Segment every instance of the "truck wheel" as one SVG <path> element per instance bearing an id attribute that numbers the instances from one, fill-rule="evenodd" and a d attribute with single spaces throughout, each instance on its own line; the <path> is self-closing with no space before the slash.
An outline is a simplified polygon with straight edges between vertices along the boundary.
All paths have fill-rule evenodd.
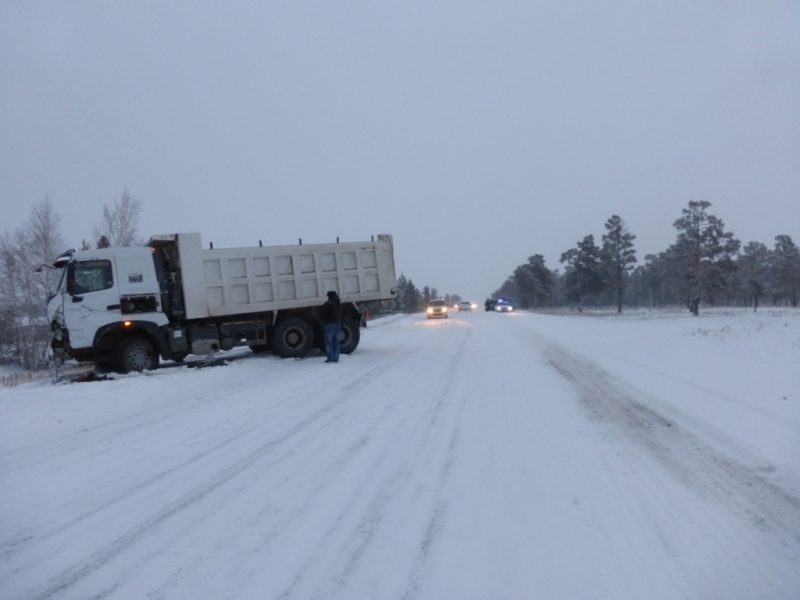
<path id="1" fill-rule="evenodd" d="M 158 356 L 152 343 L 144 337 L 137 337 L 130 338 L 122 343 L 118 350 L 115 362 L 115 367 L 118 372 L 123 373 L 128 373 L 134 371 L 152 370 L 156 368 L 158 364 Z"/>
<path id="2" fill-rule="evenodd" d="M 326 353 L 326 346 L 324 334 L 324 325 L 317 329 L 315 337 L 315 345 L 320 352 L 324 354 Z"/>
<path id="3" fill-rule="evenodd" d="M 288 317 L 278 322 L 273 329 L 271 341 L 271 346 L 275 354 L 283 358 L 301 358 L 306 356 L 310 352 L 314 345 L 315 338 L 313 329 L 309 323 L 304 319 L 300 317 Z"/>
<path id="4" fill-rule="evenodd" d="M 360 338 L 360 331 L 358 323 L 354 320 L 346 317 L 339 334 L 340 340 L 340 354 L 349 354 L 353 352 L 358 345 Z M 316 344 L 321 353 L 326 353 L 326 347 L 324 337 L 324 328 L 319 333 Z"/>
<path id="5" fill-rule="evenodd" d="M 344 320 L 340 334 L 340 353 L 345 354 L 349 354 L 353 352 L 359 344 L 360 338 L 360 334 L 359 323 L 352 318 L 346 317 Z"/>

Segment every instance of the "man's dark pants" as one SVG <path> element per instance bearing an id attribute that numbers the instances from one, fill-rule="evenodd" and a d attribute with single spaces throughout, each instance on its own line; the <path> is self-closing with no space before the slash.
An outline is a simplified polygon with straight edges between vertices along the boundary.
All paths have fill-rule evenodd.
<path id="1" fill-rule="evenodd" d="M 339 334 L 341 329 L 341 325 L 337 323 L 325 324 L 324 329 L 324 333 L 327 361 L 328 362 L 338 362 L 340 351 L 340 343 Z"/>

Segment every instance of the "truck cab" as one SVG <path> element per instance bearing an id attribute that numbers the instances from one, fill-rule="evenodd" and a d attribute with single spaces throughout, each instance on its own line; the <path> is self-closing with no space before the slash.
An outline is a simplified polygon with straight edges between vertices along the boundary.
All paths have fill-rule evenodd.
<path id="1" fill-rule="evenodd" d="M 48 316 L 53 332 L 53 347 L 55 354 L 64 357 L 68 355 L 81 360 L 95 360 L 111 363 L 121 358 L 112 351 L 118 344 L 119 338 L 138 331 L 143 339 L 164 337 L 160 329 L 170 323 L 163 311 L 161 286 L 157 276 L 155 251 L 148 247 L 89 250 L 70 254 L 67 260 L 55 263 L 63 269 L 57 288 L 48 305 Z M 146 369 L 153 362 L 152 357 L 148 364 L 140 363 L 136 365 Z"/>

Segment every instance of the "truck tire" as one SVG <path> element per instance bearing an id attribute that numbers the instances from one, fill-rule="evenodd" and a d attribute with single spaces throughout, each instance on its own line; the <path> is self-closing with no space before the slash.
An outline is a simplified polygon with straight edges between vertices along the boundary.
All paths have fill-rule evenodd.
<path id="1" fill-rule="evenodd" d="M 154 346 L 148 339 L 140 336 L 136 336 L 125 339 L 118 348 L 115 358 L 115 370 L 122 374 L 136 371 L 151 370 L 157 368 L 159 359 Z"/>
<path id="2" fill-rule="evenodd" d="M 326 354 L 326 347 L 324 335 L 324 324 L 317 329 L 315 339 L 315 344 L 317 348 L 322 354 Z"/>
<path id="3" fill-rule="evenodd" d="M 315 337 L 313 328 L 303 317 L 287 317 L 279 321 L 272 330 L 271 347 L 275 354 L 283 358 L 301 358 L 306 356 L 314 346 Z"/>
<path id="4" fill-rule="evenodd" d="M 340 354 L 351 354 L 357 347 L 360 340 L 360 334 L 359 323 L 353 319 L 345 316 L 340 335 Z"/>

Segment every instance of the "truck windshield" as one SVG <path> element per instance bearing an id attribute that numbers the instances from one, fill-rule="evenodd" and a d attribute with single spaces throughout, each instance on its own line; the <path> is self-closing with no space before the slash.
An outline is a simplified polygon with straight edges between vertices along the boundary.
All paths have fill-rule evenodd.
<path id="1" fill-rule="evenodd" d="M 79 295 L 111 288 L 113 285 L 113 278 L 111 264 L 110 260 L 93 260 L 91 261 L 85 261 L 73 262 L 68 265 L 67 282 L 67 292 L 72 295 Z"/>

